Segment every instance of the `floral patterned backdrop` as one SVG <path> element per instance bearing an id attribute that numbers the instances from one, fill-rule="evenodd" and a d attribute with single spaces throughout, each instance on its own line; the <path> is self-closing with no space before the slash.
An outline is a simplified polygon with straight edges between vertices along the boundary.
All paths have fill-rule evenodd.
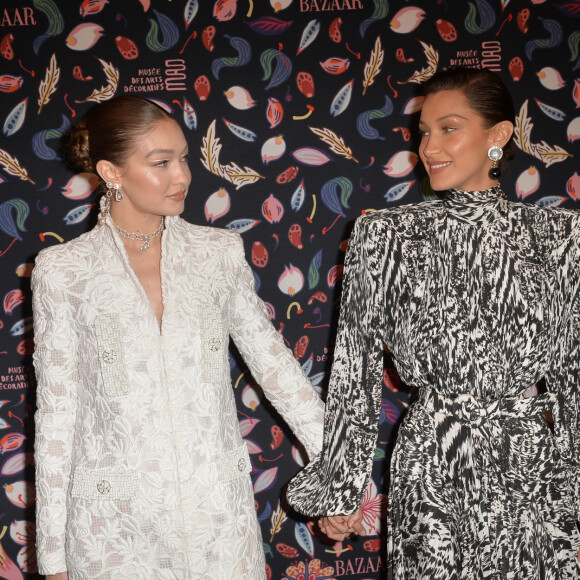
<path id="1" fill-rule="evenodd" d="M 28 0 L 3 0 L 0 10 L 0 293 L 4 303 L 0 316 L 0 579 L 37 578 L 35 555 L 33 439 L 34 378 L 31 360 L 33 341 L 29 277 L 38 250 L 74 238 L 96 224 L 95 176 L 68 172 L 61 160 L 62 137 L 92 106 L 117 94 L 134 93 L 154 100 L 176 115 L 190 144 L 193 179 L 185 215 L 192 222 L 234 229 L 242 234 L 259 290 L 275 325 L 323 397 L 331 366 L 344 254 L 352 222 L 363 212 L 433 198 L 417 158 L 418 85 L 437 70 L 459 64 L 496 70 L 509 86 L 515 101 L 517 155 L 501 180 L 510 199 L 575 208 L 580 196 L 578 166 L 580 127 L 580 0 L 417 0 Z M 317 580 L 334 578 L 385 579 L 384 524 L 389 455 L 397 424 L 411 401 L 407 388 L 400 384 L 386 352 L 380 434 L 372 483 L 363 502 L 367 537 L 334 544 L 322 541 L 312 523 L 298 517 L 280 500 L 282 488 L 304 462 L 291 433 L 268 404 L 236 354 L 231 355 L 232 380 L 238 400 L 240 426 L 251 453 L 257 514 L 262 526 L 268 574 L 272 579 Z"/>

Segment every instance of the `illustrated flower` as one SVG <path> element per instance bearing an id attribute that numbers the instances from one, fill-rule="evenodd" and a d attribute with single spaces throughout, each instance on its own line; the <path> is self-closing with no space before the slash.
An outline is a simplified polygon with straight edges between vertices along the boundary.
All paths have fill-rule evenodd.
<path id="1" fill-rule="evenodd" d="M 377 493 L 377 488 L 375 483 L 371 479 L 371 482 L 367 489 L 361 505 L 364 526 L 367 531 L 367 535 L 376 535 L 380 533 L 381 527 L 380 519 L 385 516 L 386 502 L 382 495 Z"/>
<path id="2" fill-rule="evenodd" d="M 334 568 L 323 563 L 318 559 L 314 559 L 312 560 L 298 563 L 287 568 L 286 571 L 281 580 L 335 580 L 334 575 L 335 573 Z"/>

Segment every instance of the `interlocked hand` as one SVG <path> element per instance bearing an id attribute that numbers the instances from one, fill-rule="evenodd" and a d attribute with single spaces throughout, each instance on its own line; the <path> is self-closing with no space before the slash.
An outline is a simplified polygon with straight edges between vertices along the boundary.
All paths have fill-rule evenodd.
<path id="1" fill-rule="evenodd" d="M 362 536 L 366 536 L 366 531 L 362 523 L 362 509 L 359 509 L 356 513 L 349 515 L 324 516 L 318 522 L 319 527 L 324 534 L 331 539 L 338 541 L 342 541 L 348 536 L 354 533 Z"/>

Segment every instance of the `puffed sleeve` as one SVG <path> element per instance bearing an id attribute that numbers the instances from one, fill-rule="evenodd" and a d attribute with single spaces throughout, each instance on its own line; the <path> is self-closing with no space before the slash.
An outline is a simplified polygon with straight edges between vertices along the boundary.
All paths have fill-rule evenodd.
<path id="1" fill-rule="evenodd" d="M 346 514 L 354 513 L 358 509 L 367 486 L 372 465 L 378 432 L 383 362 L 383 349 L 384 275 L 380 263 L 384 257 L 382 236 L 376 235 L 371 215 L 358 218 L 349 242 L 345 262 L 342 297 L 337 339 L 326 407 L 323 452 L 290 482 L 287 494 L 290 504 L 301 513 L 310 516 Z"/>
<path id="2" fill-rule="evenodd" d="M 71 468 L 71 452 L 75 423 L 77 400 L 77 387 L 79 379 L 77 366 L 78 340 L 75 334 L 71 300 L 66 291 L 66 274 L 52 263 L 49 256 L 41 254 L 37 259 L 32 278 L 34 334 L 35 341 L 34 364 L 37 380 L 37 410 L 35 416 L 36 437 L 35 442 L 37 537 L 37 549 L 39 572 L 44 575 L 66 571 L 65 544 L 65 531 L 67 520 L 67 499 Z"/>
<path id="3" fill-rule="evenodd" d="M 556 394 L 557 403 L 553 409 L 554 429 L 557 447 L 564 465 L 577 521 L 580 521 L 580 268 L 578 262 L 580 258 L 580 222 L 578 222 L 571 242 L 561 253 L 566 262 L 563 269 L 565 276 L 562 285 L 568 286 L 571 293 L 564 301 L 566 310 L 563 318 L 565 323 L 554 338 L 555 344 L 555 355 L 550 371 L 545 378 L 548 390 Z"/>
<path id="4" fill-rule="evenodd" d="M 255 282 L 250 268 L 245 259 L 242 239 L 237 235 L 234 250 L 237 267 L 232 308 L 233 310 L 231 336 L 248 367 L 268 398 L 304 446 L 311 459 L 321 450 L 324 415 L 324 404 L 304 374 L 299 364 L 269 320 L 265 306 L 255 291 Z"/>

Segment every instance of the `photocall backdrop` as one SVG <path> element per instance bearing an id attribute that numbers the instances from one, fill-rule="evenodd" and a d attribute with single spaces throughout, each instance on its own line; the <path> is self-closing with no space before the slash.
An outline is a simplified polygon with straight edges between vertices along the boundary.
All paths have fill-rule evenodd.
<path id="1" fill-rule="evenodd" d="M 331 366 L 345 248 L 352 224 L 361 213 L 433 198 L 417 155 L 418 85 L 438 70 L 457 65 L 491 68 L 503 77 L 515 99 L 517 155 L 501 180 L 510 199 L 575 208 L 580 196 L 579 153 L 580 59 L 580 0 L 476 0 L 467 3 L 448 0 L 203 0 L 3 0 L 0 9 L 0 296 L 3 301 L 0 322 L 0 579 L 36 578 L 33 453 L 35 384 L 31 358 L 34 343 L 29 280 L 35 256 L 41 248 L 72 239 L 95 225 L 97 210 L 96 177 L 70 173 L 60 160 L 63 135 L 97 103 L 121 94 L 137 94 L 154 100 L 174 114 L 189 141 L 193 179 L 183 217 L 195 223 L 235 229 L 242 235 L 258 288 L 275 325 L 323 397 Z M 282 488 L 304 462 L 288 429 L 267 403 L 236 353 L 231 354 L 231 372 L 238 403 L 240 425 L 252 457 L 256 508 L 262 527 L 268 575 L 275 580 L 372 579 L 385 578 L 384 525 L 389 454 L 397 426 L 411 399 L 386 358 L 380 434 L 372 482 L 363 504 L 368 537 L 332 544 L 322 542 L 312 523 L 297 516 L 280 501 Z"/>

